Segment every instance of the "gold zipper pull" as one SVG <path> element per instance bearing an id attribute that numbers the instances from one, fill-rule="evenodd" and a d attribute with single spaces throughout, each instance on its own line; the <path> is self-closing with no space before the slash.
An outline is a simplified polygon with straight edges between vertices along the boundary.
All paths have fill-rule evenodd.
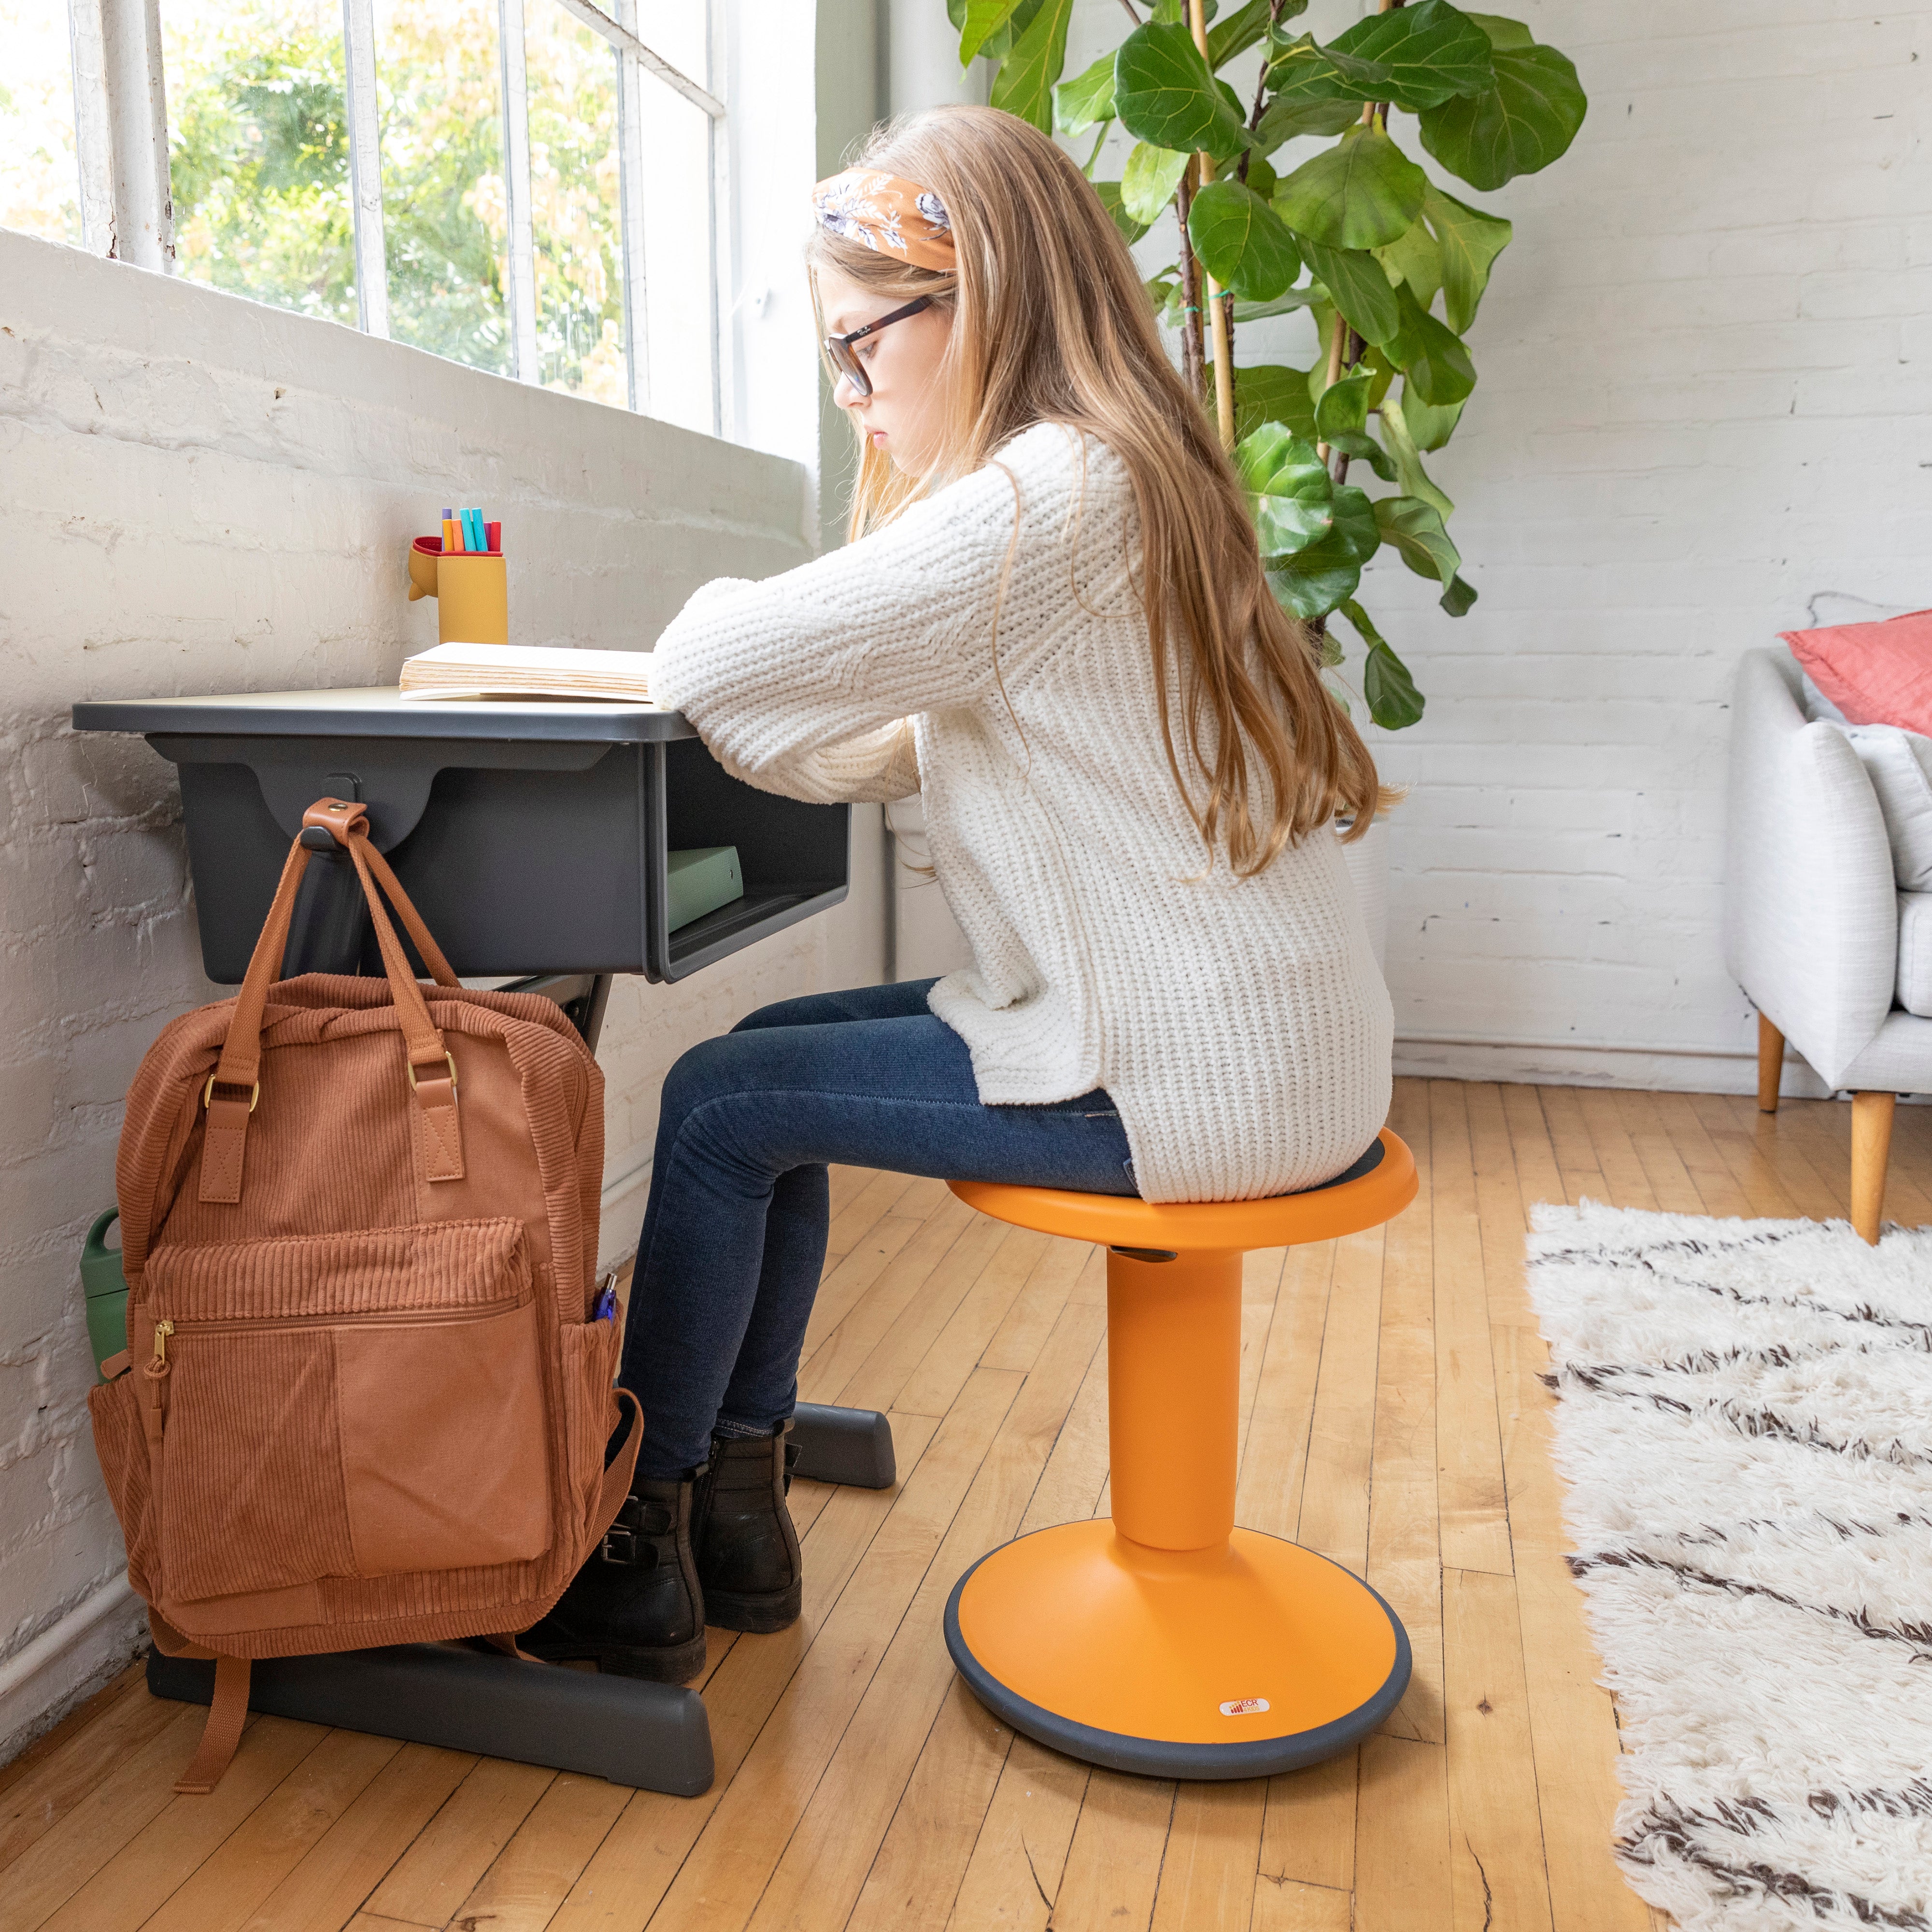
<path id="1" fill-rule="evenodd" d="M 166 1354 L 167 1340 L 174 1332 L 174 1323 L 165 1318 L 154 1323 L 153 1355 L 145 1372 L 152 1377 L 160 1378 L 170 1373 L 170 1368 Z"/>

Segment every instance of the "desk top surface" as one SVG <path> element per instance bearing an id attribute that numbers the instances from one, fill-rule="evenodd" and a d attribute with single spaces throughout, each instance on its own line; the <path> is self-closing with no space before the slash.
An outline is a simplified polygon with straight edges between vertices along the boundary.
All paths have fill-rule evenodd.
<path id="1" fill-rule="evenodd" d="M 396 687 L 96 700 L 74 705 L 72 720 L 76 730 L 201 736 L 365 737 L 637 742 L 690 738 L 696 733 L 682 714 L 646 704 L 592 701 L 404 700 Z"/>

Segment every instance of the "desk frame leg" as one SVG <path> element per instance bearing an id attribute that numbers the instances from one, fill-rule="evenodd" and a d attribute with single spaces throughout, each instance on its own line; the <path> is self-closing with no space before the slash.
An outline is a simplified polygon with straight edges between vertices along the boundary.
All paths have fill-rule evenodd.
<path id="1" fill-rule="evenodd" d="M 258 1712 L 591 1775 L 635 1788 L 692 1797 L 710 1788 L 715 1770 L 706 1712 L 698 1693 L 688 1688 L 524 1661 L 457 1645 L 422 1644 L 327 1654 L 256 1660 L 251 1670 L 250 1707 Z M 212 1698 L 214 1664 L 149 1653 L 148 1687 L 155 1696 L 206 1705 Z"/>

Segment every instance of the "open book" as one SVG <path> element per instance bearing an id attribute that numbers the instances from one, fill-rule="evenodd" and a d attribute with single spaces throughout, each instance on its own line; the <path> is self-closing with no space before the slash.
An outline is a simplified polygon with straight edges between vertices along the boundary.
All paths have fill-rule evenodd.
<path id="1" fill-rule="evenodd" d="M 647 652 L 456 642 L 442 644 L 406 659 L 400 670 L 400 695 L 407 699 L 547 698 L 649 704 L 652 655 Z"/>

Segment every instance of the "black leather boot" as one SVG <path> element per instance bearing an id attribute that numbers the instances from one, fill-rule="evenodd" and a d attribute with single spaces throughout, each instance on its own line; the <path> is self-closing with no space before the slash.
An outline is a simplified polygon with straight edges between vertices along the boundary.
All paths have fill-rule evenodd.
<path id="1" fill-rule="evenodd" d="M 758 1634 L 781 1630 L 798 1618 L 802 1599 L 800 1544 L 785 1500 L 796 1454 L 782 1424 L 770 1435 L 750 1438 L 713 1437 L 709 1462 L 697 1479 L 692 1536 L 707 1618 L 716 1627 Z"/>
<path id="2" fill-rule="evenodd" d="M 705 1664 L 705 1601 L 693 1552 L 692 1533 L 694 1480 L 637 1480 L 599 1548 L 580 1570 L 551 1612 L 520 1640 L 524 1648 L 550 1661 L 594 1659 L 602 1671 L 670 1683 L 685 1683 L 700 1673 Z"/>

